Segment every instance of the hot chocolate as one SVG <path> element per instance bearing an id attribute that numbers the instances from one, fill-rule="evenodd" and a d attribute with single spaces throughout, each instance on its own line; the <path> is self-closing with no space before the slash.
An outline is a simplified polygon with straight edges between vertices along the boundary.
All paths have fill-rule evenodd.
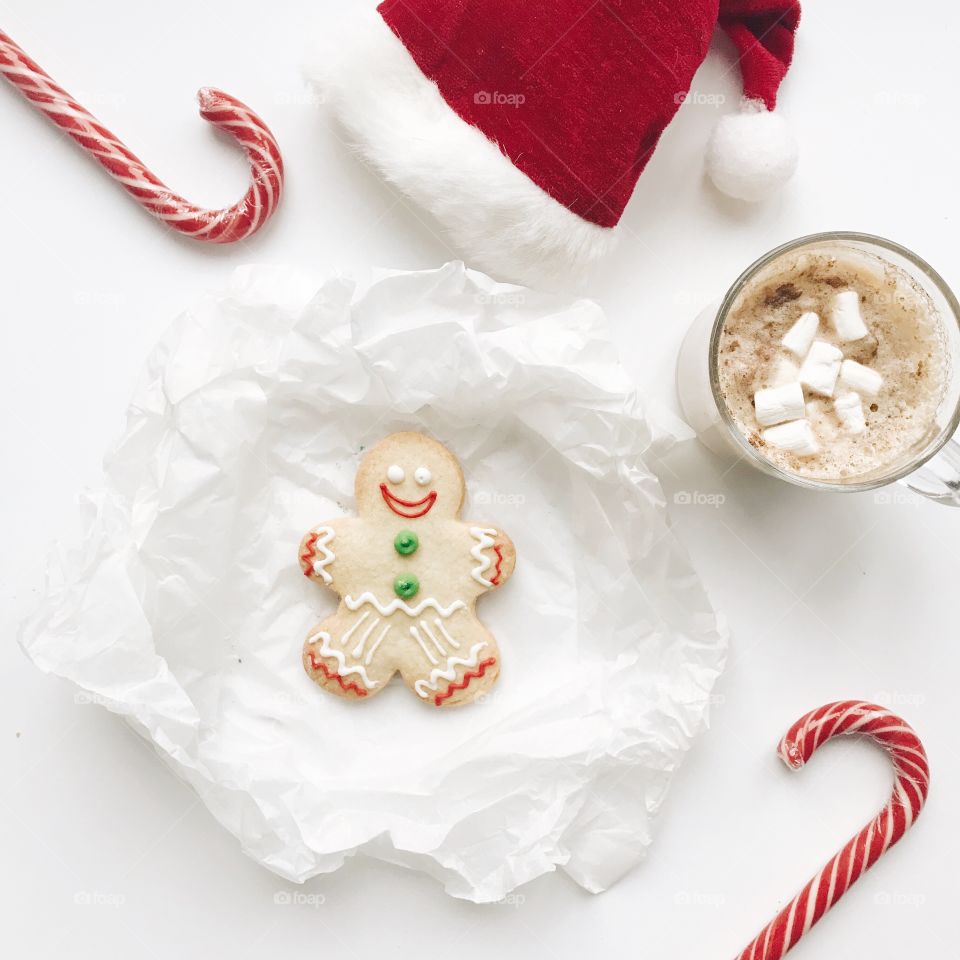
<path id="1" fill-rule="evenodd" d="M 939 314 L 925 291 L 898 267 L 867 251 L 816 247 L 787 252 L 770 262 L 746 282 L 729 309 L 717 343 L 717 376 L 720 396 L 734 424 L 756 451 L 779 469 L 807 478 L 841 483 L 882 472 L 926 446 L 938 430 L 937 416 L 949 379 L 949 347 Z"/>

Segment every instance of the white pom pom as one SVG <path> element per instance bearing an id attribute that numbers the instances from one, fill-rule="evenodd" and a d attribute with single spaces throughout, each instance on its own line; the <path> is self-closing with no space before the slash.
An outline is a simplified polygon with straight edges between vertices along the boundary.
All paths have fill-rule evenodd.
<path id="1" fill-rule="evenodd" d="M 740 113 L 725 116 L 718 122 L 707 148 L 707 170 L 715 185 L 724 193 L 738 199 L 754 202 L 766 198 L 788 181 L 795 171 L 798 158 L 798 147 L 784 120 L 777 114 L 769 111 L 759 101 L 746 101 Z"/>

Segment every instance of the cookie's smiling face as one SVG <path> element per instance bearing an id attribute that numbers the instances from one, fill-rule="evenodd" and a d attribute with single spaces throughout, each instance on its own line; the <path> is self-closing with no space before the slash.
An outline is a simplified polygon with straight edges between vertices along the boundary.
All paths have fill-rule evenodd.
<path id="1" fill-rule="evenodd" d="M 356 496 L 359 513 L 375 516 L 387 515 L 412 521 L 430 516 L 451 519 L 458 517 L 464 495 L 464 480 L 459 464 L 445 447 L 422 434 L 404 432 L 390 435 L 375 446 L 365 455 L 356 476 Z"/>

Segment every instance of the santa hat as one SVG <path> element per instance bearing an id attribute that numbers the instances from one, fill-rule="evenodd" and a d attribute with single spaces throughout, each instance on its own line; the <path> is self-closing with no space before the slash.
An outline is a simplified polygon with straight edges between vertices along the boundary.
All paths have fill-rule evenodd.
<path id="1" fill-rule="evenodd" d="M 635 185 L 662 133 L 685 98 L 718 24 L 734 43 L 743 80 L 742 110 L 721 120 L 708 145 L 707 169 L 718 188 L 741 199 L 758 200 L 793 175 L 797 146 L 774 109 L 778 90 L 790 63 L 800 12 L 798 0 L 531 0 L 384 0 L 353 42 L 340 45 L 343 55 L 327 79 L 337 112 L 359 149 L 380 172 L 439 221 L 462 256 L 502 278 L 532 282 L 581 268 L 604 254 Z"/>

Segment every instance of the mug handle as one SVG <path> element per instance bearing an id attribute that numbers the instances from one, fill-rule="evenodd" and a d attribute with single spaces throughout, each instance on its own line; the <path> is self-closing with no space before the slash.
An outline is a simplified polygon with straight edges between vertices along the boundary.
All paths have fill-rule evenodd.
<path id="1" fill-rule="evenodd" d="M 932 458 L 917 470 L 899 481 L 911 490 L 937 502 L 951 506 L 960 506 L 960 443 L 952 439 Z"/>

